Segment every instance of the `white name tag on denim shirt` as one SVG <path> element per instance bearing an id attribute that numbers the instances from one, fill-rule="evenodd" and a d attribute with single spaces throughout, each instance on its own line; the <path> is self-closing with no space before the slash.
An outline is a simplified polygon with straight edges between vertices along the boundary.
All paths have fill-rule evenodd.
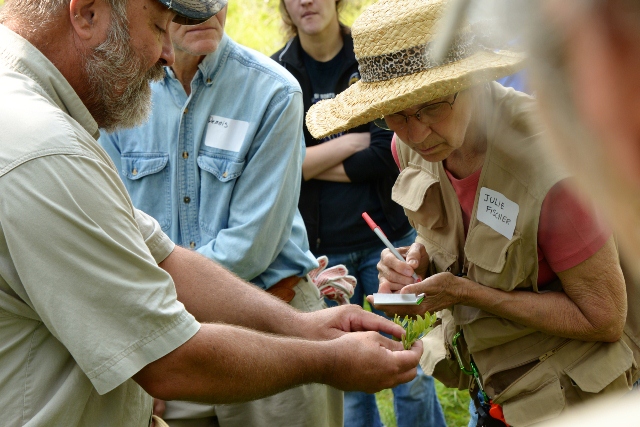
<path id="1" fill-rule="evenodd" d="M 519 211 L 519 205 L 509 199 L 500 193 L 482 186 L 480 193 L 477 210 L 477 216 L 478 220 L 484 223 L 510 240 L 513 236 L 515 229 L 516 222 Z"/>
<path id="2" fill-rule="evenodd" d="M 244 142 L 249 125 L 249 122 L 231 119 L 213 115 L 208 120 L 206 135 L 204 142 L 206 146 L 235 152 L 239 152 Z"/>

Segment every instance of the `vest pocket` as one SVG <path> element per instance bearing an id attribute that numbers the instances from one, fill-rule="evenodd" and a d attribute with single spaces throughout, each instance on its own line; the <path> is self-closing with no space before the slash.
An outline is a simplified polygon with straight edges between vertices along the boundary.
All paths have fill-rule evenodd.
<path id="1" fill-rule="evenodd" d="M 447 387 L 462 390 L 468 390 L 471 377 L 465 374 L 461 371 L 451 344 L 454 334 L 459 331 L 454 322 L 451 313 L 447 308 L 438 313 L 438 324 L 426 335 L 421 339 L 425 350 L 422 355 L 419 363 L 425 373 L 432 376 L 440 381 Z M 467 350 L 465 341 L 463 338 L 459 343 L 459 348 L 461 356 L 464 360 L 465 366 L 469 366 L 469 354 Z"/>
<path id="2" fill-rule="evenodd" d="M 524 266 L 522 240 L 520 233 L 517 229 L 510 241 L 502 235 L 483 223 L 479 222 L 469 232 L 465 246 L 465 255 L 469 263 L 468 276 L 473 280 L 484 285 L 508 291 L 512 290 L 522 283 L 526 277 Z"/>
<path id="3" fill-rule="evenodd" d="M 593 394 L 602 392 L 606 387 L 619 386 L 614 388 L 631 389 L 632 381 L 629 376 L 628 380 L 623 374 L 631 369 L 634 364 L 633 352 L 622 339 L 616 342 L 612 343 L 597 342 L 577 360 L 564 370 L 576 387 L 577 394 L 583 398 L 588 397 Z M 620 384 L 614 384 L 619 381 L 623 382 Z"/>
<path id="4" fill-rule="evenodd" d="M 506 420 L 512 426 L 525 426 L 557 416 L 566 407 L 573 407 L 586 401 L 605 394 L 629 391 L 632 385 L 631 371 L 635 364 L 632 352 L 622 339 L 612 343 L 571 340 L 556 349 L 540 357 L 540 363 L 509 385 L 505 391 L 494 398 L 495 402 L 502 405 Z"/>
<path id="5" fill-rule="evenodd" d="M 440 186 L 439 180 L 429 172 L 420 169 L 412 165 L 408 165 L 398 176 L 392 190 L 392 199 L 404 208 L 406 214 L 412 226 L 419 231 L 419 227 L 424 227 L 428 229 L 434 229 L 446 226 L 447 222 Z"/>
<path id="6" fill-rule="evenodd" d="M 526 426 L 557 417 L 561 413 L 565 406 L 565 398 L 563 389 L 558 378 L 554 377 L 535 390 L 523 394 L 503 403 L 502 407 L 505 419 L 509 425 L 516 427 Z"/>
<path id="7" fill-rule="evenodd" d="M 170 177 L 168 166 L 169 155 L 165 153 L 123 153 L 121 157 L 121 174 L 124 178 L 123 180 L 135 207 L 156 218 L 163 231 L 167 231 L 171 223 Z"/>

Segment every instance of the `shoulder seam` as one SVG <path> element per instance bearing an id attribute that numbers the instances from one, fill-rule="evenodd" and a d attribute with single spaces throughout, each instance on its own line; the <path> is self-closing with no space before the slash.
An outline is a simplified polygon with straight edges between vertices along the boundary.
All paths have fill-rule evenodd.
<path id="1" fill-rule="evenodd" d="M 90 154 L 90 152 L 79 147 L 67 147 L 63 148 L 50 148 L 34 151 L 20 157 L 14 160 L 0 170 L 0 178 L 21 165 L 35 159 L 50 156 L 62 155 L 73 156 L 80 156 L 100 161 L 100 159 Z"/>

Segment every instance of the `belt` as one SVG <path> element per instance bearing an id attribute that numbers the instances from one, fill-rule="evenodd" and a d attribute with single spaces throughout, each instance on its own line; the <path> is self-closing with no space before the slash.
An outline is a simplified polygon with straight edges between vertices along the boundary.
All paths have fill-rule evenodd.
<path id="1" fill-rule="evenodd" d="M 284 278 L 266 290 L 269 293 L 288 303 L 295 297 L 295 292 L 294 288 L 299 282 L 302 278 L 295 276 L 292 276 Z"/>

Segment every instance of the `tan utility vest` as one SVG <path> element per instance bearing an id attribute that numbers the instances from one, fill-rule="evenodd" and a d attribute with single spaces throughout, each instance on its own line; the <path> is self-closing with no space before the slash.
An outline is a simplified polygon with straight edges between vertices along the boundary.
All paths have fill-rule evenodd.
<path id="1" fill-rule="evenodd" d="M 559 280 L 539 290 L 537 285 L 538 269 L 537 241 L 538 225 L 542 202 L 553 185 L 569 175 L 550 160 L 532 120 L 535 109 L 532 98 L 493 83 L 489 87 L 491 107 L 487 117 L 487 149 L 466 240 L 459 201 L 441 163 L 429 163 L 398 139 L 397 150 L 402 170 L 393 189 L 393 199 L 403 207 L 418 236 L 416 242 L 423 243 L 430 258 L 430 274 L 448 271 L 454 274 L 463 273 L 475 282 L 506 291 L 563 291 Z M 470 352 L 479 369 L 486 392 L 494 402 L 502 405 L 507 423 L 514 426 L 524 426 L 557 416 L 565 407 L 604 392 L 629 389 L 638 376 L 638 334 L 630 334 L 640 328 L 625 328 L 625 337 L 616 343 L 584 342 L 549 335 L 473 307 L 457 305 L 441 313 L 442 323 L 424 339 L 425 349 L 421 363 L 423 369 L 450 387 L 466 388 L 470 381 L 458 368 L 451 350 L 451 339 L 455 331 L 463 330 L 467 363 Z M 506 198 L 519 207 L 513 233 L 510 239 L 478 219 L 479 198 L 483 188 L 499 193 L 498 203 Z M 504 218 L 498 211 L 492 211 L 496 219 L 511 223 L 512 218 Z"/>

